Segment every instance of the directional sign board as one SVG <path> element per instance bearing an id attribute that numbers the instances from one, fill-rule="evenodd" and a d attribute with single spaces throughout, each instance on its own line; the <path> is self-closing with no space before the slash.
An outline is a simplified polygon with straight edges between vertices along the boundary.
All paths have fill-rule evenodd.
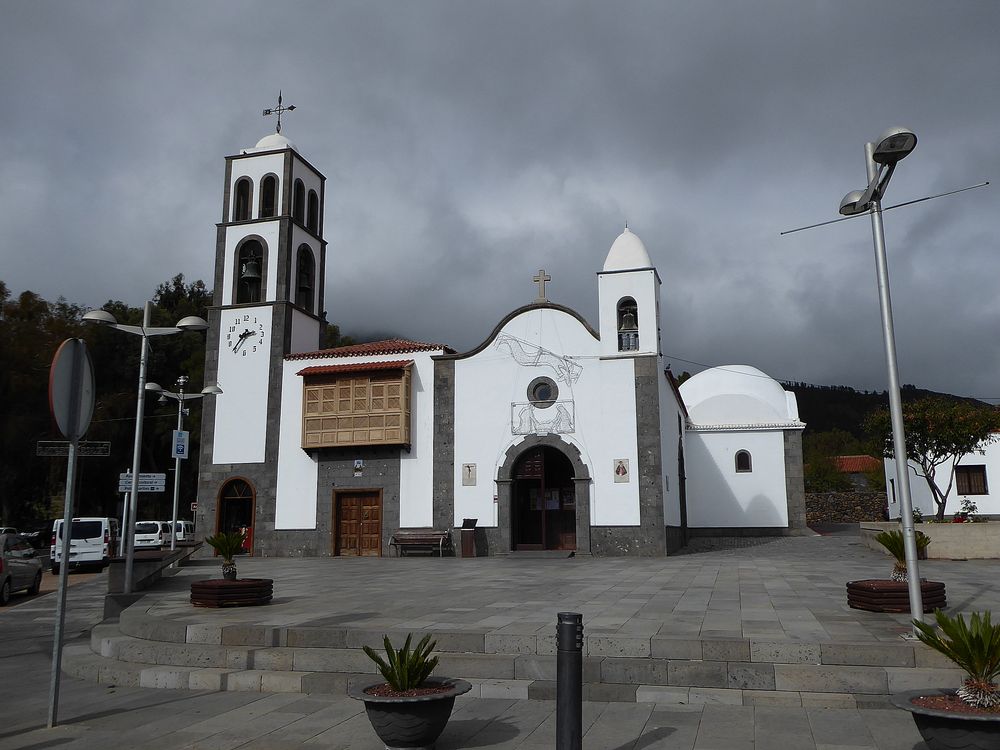
<path id="1" fill-rule="evenodd" d="M 143 493 L 154 492 L 161 492 L 165 491 L 166 481 L 166 473 L 140 473 L 138 479 L 137 488 L 137 492 Z M 128 472 L 119 474 L 119 492 L 131 492 L 132 475 Z"/>
<path id="2" fill-rule="evenodd" d="M 36 441 L 36 456 L 69 456 L 69 441 Z M 110 455 L 110 441 L 79 441 L 77 452 L 77 457 L 94 456 L 101 456 L 105 457 Z"/>

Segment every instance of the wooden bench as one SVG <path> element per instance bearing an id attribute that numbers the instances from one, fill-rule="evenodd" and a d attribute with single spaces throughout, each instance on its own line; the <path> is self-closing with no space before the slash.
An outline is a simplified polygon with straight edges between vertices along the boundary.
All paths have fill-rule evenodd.
<path id="1" fill-rule="evenodd" d="M 397 531 L 390 539 L 389 543 L 396 551 L 396 556 L 402 556 L 406 550 L 427 550 L 432 556 L 436 549 L 440 557 L 446 549 L 451 549 L 452 543 L 450 532 L 432 529 L 408 529 Z"/>

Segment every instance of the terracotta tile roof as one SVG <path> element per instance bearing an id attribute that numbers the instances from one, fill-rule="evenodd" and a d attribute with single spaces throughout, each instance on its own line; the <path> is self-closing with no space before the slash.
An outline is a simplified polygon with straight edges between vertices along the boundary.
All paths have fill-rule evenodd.
<path id="1" fill-rule="evenodd" d="M 296 360 L 329 357 L 346 357 L 380 355 L 399 354 L 421 351 L 442 350 L 447 353 L 454 353 L 451 349 L 444 344 L 418 342 L 401 339 L 390 339 L 381 341 L 339 347 L 317 351 L 292 354 L 285 357 L 286 360 Z"/>
<path id="2" fill-rule="evenodd" d="M 315 366 L 307 367 L 296 374 L 300 376 L 331 374 L 338 374 L 354 372 L 364 372 L 402 369 L 413 364 L 413 360 L 398 360 L 392 361 L 365 363 L 355 363 L 343 365 Z"/>
<path id="3" fill-rule="evenodd" d="M 862 473 L 883 468 L 883 463 L 874 457 L 866 455 L 855 455 L 853 456 L 837 456 L 833 457 L 834 464 L 839 472 L 844 473 Z"/>

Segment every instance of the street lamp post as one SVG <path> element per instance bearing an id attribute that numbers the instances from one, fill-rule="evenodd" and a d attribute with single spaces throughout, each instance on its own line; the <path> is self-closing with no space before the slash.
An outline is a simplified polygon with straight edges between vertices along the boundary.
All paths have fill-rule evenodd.
<path id="1" fill-rule="evenodd" d="M 143 322 L 141 326 L 119 324 L 112 314 L 104 310 L 92 310 L 83 315 L 83 320 L 108 327 L 141 337 L 140 360 L 135 435 L 134 439 L 131 484 L 125 515 L 125 526 L 122 530 L 125 542 L 125 572 L 123 590 L 124 594 L 131 594 L 133 585 L 134 532 L 140 464 L 148 351 L 148 339 L 153 336 L 169 335 L 186 331 L 202 331 L 208 329 L 208 323 L 202 318 L 195 316 L 189 316 L 182 319 L 173 327 L 151 327 L 151 302 L 147 301 L 144 307 Z"/>
<path id="2" fill-rule="evenodd" d="M 152 382 L 145 384 L 145 390 L 160 394 L 160 401 L 164 403 L 169 399 L 176 400 L 178 406 L 176 431 L 179 433 L 183 431 L 183 418 L 187 410 L 184 406 L 184 402 L 202 398 L 206 395 L 214 395 L 221 394 L 222 390 L 217 386 L 207 386 L 198 394 L 185 394 L 184 387 L 188 381 L 188 377 L 181 375 L 176 382 L 177 392 L 166 391 L 159 384 Z M 173 505 L 171 527 L 171 551 L 176 550 L 176 544 L 180 481 L 182 458 L 175 448 L 175 477 L 173 495 Z"/>
<path id="3" fill-rule="evenodd" d="M 877 144 L 867 143 L 865 147 L 867 174 L 869 184 L 866 190 L 850 192 L 841 202 L 840 212 L 844 217 L 869 212 L 871 217 L 878 285 L 889 385 L 890 411 L 901 524 L 903 533 L 911 616 L 914 621 L 923 621 L 923 610 L 909 480 L 907 455 L 893 325 L 882 214 L 881 200 L 898 162 L 912 152 L 918 139 L 910 130 L 895 128 L 885 132 Z"/>

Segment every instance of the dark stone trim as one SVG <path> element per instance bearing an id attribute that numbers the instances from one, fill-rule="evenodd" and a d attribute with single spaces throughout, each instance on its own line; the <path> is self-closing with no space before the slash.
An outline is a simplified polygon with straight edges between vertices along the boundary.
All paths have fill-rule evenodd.
<path id="1" fill-rule="evenodd" d="M 768 527 L 688 527 L 688 539 L 699 537 L 765 537 L 815 535 L 809 528 Z"/>
<path id="2" fill-rule="evenodd" d="M 806 510 L 804 484 L 804 471 L 802 455 L 802 430 L 785 430 L 783 444 L 784 448 L 785 480 L 788 520 L 789 528 L 796 531 L 807 531 L 806 518 Z"/>
<path id="3" fill-rule="evenodd" d="M 234 252 L 229 261 L 232 265 L 233 271 L 231 291 L 231 299 L 234 305 L 258 306 L 267 303 L 266 299 L 268 275 L 268 261 L 270 249 L 265 239 L 257 234 L 248 234 L 241 237 L 234 247 Z M 260 289 L 261 299 L 256 302 L 237 303 L 239 279 L 239 257 L 242 246 L 249 240 L 256 240 L 262 247 L 261 268 L 261 284 Z"/>
<path id="4" fill-rule="evenodd" d="M 513 470 L 517 461 L 525 451 L 541 446 L 554 448 L 567 457 L 573 465 L 576 496 L 576 555 L 590 555 L 592 551 L 590 497 L 592 479 L 589 470 L 576 446 L 566 442 L 555 434 L 542 435 L 531 435 L 508 449 L 497 475 L 498 521 L 493 554 L 508 554 L 512 549 L 511 529 L 512 513 L 512 494 Z"/>
<path id="5" fill-rule="evenodd" d="M 612 275 L 626 273 L 631 273 L 649 271 L 653 271 L 657 283 L 662 284 L 662 282 L 655 267 L 649 266 L 650 267 L 645 267 L 633 269 L 625 269 L 609 271 L 601 271 L 597 272 L 596 276 L 608 275 Z"/>
<path id="6" fill-rule="evenodd" d="M 453 361 L 439 361 L 434 363 L 433 406 L 433 421 L 435 425 L 433 445 L 433 520 L 434 528 L 440 530 L 451 530 L 454 526 L 454 491 L 455 451 L 454 438 L 455 416 L 455 366 Z"/>
<path id="7" fill-rule="evenodd" d="M 510 313 L 498 323 L 489 336 L 477 347 L 464 353 L 436 355 L 432 359 L 439 360 L 458 360 L 471 357 L 485 350 L 495 339 L 503 328 L 512 320 L 522 314 L 538 309 L 548 309 L 563 312 L 577 319 L 596 340 L 600 341 L 600 335 L 579 313 L 565 306 L 549 302 L 534 303 L 520 307 Z"/>
<path id="8" fill-rule="evenodd" d="M 640 520 L 639 532 L 642 546 L 648 550 L 645 554 L 664 555 L 666 551 L 663 483 L 664 476 L 660 427 L 659 378 L 659 358 L 652 356 L 634 358 L 636 421 L 637 470 L 634 475 L 638 485 Z"/>
<path id="9" fill-rule="evenodd" d="M 224 286 L 224 274 L 227 261 L 225 249 L 226 245 L 227 231 L 226 225 L 220 224 L 217 227 L 216 254 L 214 278 L 213 303 L 216 307 L 222 305 L 222 301 Z"/>
<path id="10" fill-rule="evenodd" d="M 282 186 L 280 204 L 280 215 L 283 217 L 290 217 L 291 213 L 292 189 L 292 161 L 291 150 L 286 150 L 284 159 L 281 183 Z"/>
<path id="11" fill-rule="evenodd" d="M 223 197 L 223 212 L 222 217 L 223 223 L 228 223 L 230 216 L 231 186 L 232 172 L 232 157 L 226 159 L 225 166 L 225 171 Z"/>

